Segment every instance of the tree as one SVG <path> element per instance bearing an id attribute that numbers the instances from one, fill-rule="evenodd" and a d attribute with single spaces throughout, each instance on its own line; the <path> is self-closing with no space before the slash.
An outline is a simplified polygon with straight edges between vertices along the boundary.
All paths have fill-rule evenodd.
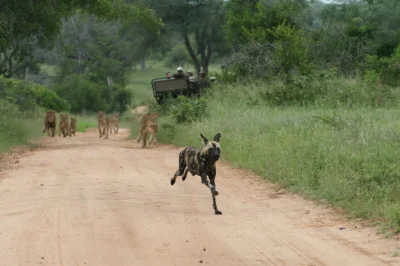
<path id="1" fill-rule="evenodd" d="M 129 25 L 125 25 L 117 21 L 104 21 L 99 19 L 92 15 L 82 14 L 77 14 L 64 21 L 60 38 L 57 42 L 57 53 L 61 55 L 61 59 L 58 65 L 59 71 L 54 88 L 60 95 L 72 101 L 77 101 L 72 105 L 72 111 L 79 112 L 84 109 L 96 111 L 100 109 L 108 111 L 113 111 L 117 110 L 123 112 L 130 102 L 132 97 L 131 92 L 124 88 L 127 74 L 131 69 L 134 61 L 142 57 L 140 53 L 143 47 L 141 47 L 142 39 L 136 37 L 138 32 L 142 33 L 143 29 Z"/>
<path id="2" fill-rule="evenodd" d="M 230 42 L 234 47 L 234 53 L 228 62 L 226 69 L 230 68 L 239 76 L 251 76 L 261 78 L 267 77 L 279 73 L 289 74 L 294 69 L 304 71 L 308 62 L 306 60 L 306 41 L 300 24 L 298 18 L 307 6 L 306 1 L 290 0 L 270 0 L 272 1 L 261 0 L 255 1 L 233 0 L 228 2 L 227 9 L 227 18 L 225 28 L 227 34 Z"/>
<path id="3" fill-rule="evenodd" d="M 178 32 L 192 61 L 193 65 L 198 73 L 202 68 L 204 72 L 208 73 L 208 67 L 213 54 L 218 52 L 223 53 L 227 48 L 225 44 L 225 36 L 222 30 L 222 26 L 225 18 L 225 5 L 223 0 L 195 0 L 191 1 L 181 0 L 168 0 L 164 1 L 152 0 L 143 0 L 142 2 L 154 8 L 161 17 L 166 25 L 169 32 Z"/>
<path id="4" fill-rule="evenodd" d="M 6 77 L 12 77 L 15 73 L 37 61 L 33 56 L 33 48 L 41 44 L 47 44 L 52 43 L 60 30 L 62 22 L 62 18 L 71 16 L 78 9 L 94 14 L 106 20 L 114 20 L 118 19 L 125 23 L 130 23 L 134 22 L 149 29 L 158 32 L 163 23 L 156 17 L 154 11 L 137 3 L 128 4 L 121 0 L 89 0 L 85 1 L 73 0 L 43 0 L 39 1 L 29 0 L 6 0 L 2 5 L 0 13 L 0 74 Z"/>
<path id="5" fill-rule="evenodd" d="M 297 23 L 296 19 L 307 6 L 306 1 L 302 0 L 273 0 L 269 1 L 263 0 L 230 0 L 227 5 L 227 16 L 225 30 L 230 41 L 234 46 L 250 43 L 254 41 L 262 43 L 273 43 L 275 39 L 274 34 L 269 30 L 278 26 L 284 21 L 287 26 L 299 28 L 301 26 Z"/>

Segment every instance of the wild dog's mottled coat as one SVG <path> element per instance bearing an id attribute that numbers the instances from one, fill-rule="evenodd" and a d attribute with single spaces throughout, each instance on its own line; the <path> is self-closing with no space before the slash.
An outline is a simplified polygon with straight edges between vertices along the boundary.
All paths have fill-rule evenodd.
<path id="1" fill-rule="evenodd" d="M 222 212 L 218 210 L 215 197 L 219 194 L 216 190 L 215 180 L 216 176 L 216 163 L 220 156 L 221 149 L 220 144 L 220 140 L 221 134 L 219 133 L 214 136 L 213 141 L 210 141 L 201 134 L 200 134 L 203 140 L 204 146 L 203 148 L 199 150 L 192 147 L 186 147 L 179 155 L 179 168 L 171 179 L 171 186 L 175 183 L 177 176 L 182 176 L 183 182 L 186 178 L 189 171 L 193 176 L 198 175 L 201 177 L 201 182 L 207 186 L 210 190 L 212 195 L 213 203 L 213 207 L 216 214 L 222 214 Z M 208 175 L 209 180 L 210 181 L 206 180 Z"/>

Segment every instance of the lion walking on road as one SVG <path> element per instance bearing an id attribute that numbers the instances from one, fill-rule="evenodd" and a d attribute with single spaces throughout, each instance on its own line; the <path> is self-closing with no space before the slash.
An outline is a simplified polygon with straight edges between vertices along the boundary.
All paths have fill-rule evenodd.
<path id="1" fill-rule="evenodd" d="M 106 114 L 102 111 L 99 111 L 97 115 L 98 121 L 99 138 L 105 137 L 103 138 L 108 139 L 109 125 L 109 119 Z"/>
<path id="2" fill-rule="evenodd" d="M 71 135 L 75 136 L 77 124 L 77 120 L 76 117 L 71 117 L 69 128 L 69 135 L 71 138 Z"/>
<path id="3" fill-rule="evenodd" d="M 158 121 L 159 113 L 157 112 L 155 113 L 148 113 L 144 115 L 141 119 L 140 123 L 141 123 L 139 134 L 137 138 L 137 142 L 139 143 L 142 135 L 143 137 L 143 143 L 142 148 L 146 148 L 147 135 L 150 134 L 151 136 L 148 145 L 149 145 L 154 142 L 154 145 L 157 145 L 156 134 L 158 130 Z"/>
<path id="4" fill-rule="evenodd" d="M 50 129 L 51 131 L 51 137 L 53 137 L 55 136 L 56 126 L 56 114 L 54 110 L 48 110 L 46 113 L 44 120 L 44 127 L 45 127 L 42 133 L 48 132 L 47 133 L 49 137 L 50 135 Z"/>
<path id="5" fill-rule="evenodd" d="M 69 135 L 69 129 L 68 114 L 60 114 L 59 131 L 59 137 L 60 137 L 62 133 L 64 138 L 65 137 Z"/>

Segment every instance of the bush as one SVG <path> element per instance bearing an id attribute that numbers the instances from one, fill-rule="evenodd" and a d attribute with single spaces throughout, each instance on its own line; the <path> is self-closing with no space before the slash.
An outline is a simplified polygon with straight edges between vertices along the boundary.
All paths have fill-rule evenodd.
<path id="1" fill-rule="evenodd" d="M 42 107 L 46 109 L 52 109 L 56 111 L 68 111 L 70 108 L 69 103 L 63 99 L 54 92 L 38 84 L 30 82 L 26 83 L 21 80 L 11 79 L 7 79 L 0 76 L 0 98 L 4 99 L 9 102 L 17 105 L 21 111 L 33 112 L 36 108 L 38 106 Z"/>
<path id="2" fill-rule="evenodd" d="M 184 96 L 178 96 L 176 104 L 172 106 L 171 110 L 173 117 L 178 124 L 191 123 L 198 121 L 203 117 L 207 116 L 207 101 L 205 98 L 193 99 L 188 98 Z"/>
<path id="3" fill-rule="evenodd" d="M 374 79 L 375 84 L 380 83 L 392 86 L 400 86 L 400 44 L 396 50 L 394 54 L 390 57 L 383 57 L 379 58 L 376 56 L 367 56 L 363 67 L 364 73 L 364 77 L 367 79 L 372 77 L 370 76 L 375 76 L 375 81 Z"/>
<path id="4" fill-rule="evenodd" d="M 107 112 L 111 112 L 118 111 L 122 113 L 126 110 L 127 105 L 130 105 L 132 101 L 132 93 L 118 84 L 114 83 L 112 87 L 110 87 L 106 84 L 99 84 L 82 75 L 75 74 L 64 78 L 58 81 L 59 85 L 54 88 L 57 93 L 71 103 L 71 112 L 76 113 L 81 113 L 83 110 L 96 112 L 100 110 L 103 110 Z"/>

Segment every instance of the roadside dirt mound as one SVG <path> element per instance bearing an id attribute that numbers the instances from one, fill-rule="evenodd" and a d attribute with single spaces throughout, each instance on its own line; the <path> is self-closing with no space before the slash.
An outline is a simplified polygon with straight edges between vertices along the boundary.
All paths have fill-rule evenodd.
<path id="1" fill-rule="evenodd" d="M 214 215 L 210 193 L 197 176 L 189 176 L 184 182 L 179 178 L 174 186 L 170 186 L 170 179 L 177 169 L 179 149 L 165 145 L 151 146 L 146 150 L 133 140 L 127 140 L 130 130 L 120 129 L 119 135 L 111 135 L 109 139 L 99 139 L 96 131 L 82 132 L 71 138 L 42 138 L 42 147 L 24 154 L 17 159 L 19 167 L 5 169 L 0 180 L 1 195 L 0 226 L 0 265 L 196 265 L 201 263 L 208 265 L 363 265 L 400 265 L 400 258 L 391 256 L 400 246 L 399 239 L 385 239 L 375 233 L 375 229 L 361 227 L 357 222 L 349 222 L 327 209 L 305 200 L 298 196 L 276 190 L 271 186 L 245 171 L 234 169 L 223 163 L 218 163 L 216 184 L 220 194 L 217 198 L 218 206 L 223 213 L 222 217 Z"/>

